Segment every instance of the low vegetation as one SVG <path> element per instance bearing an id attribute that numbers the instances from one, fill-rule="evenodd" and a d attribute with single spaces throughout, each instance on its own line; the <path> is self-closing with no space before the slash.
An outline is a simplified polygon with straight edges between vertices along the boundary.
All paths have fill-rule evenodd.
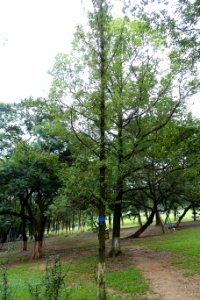
<path id="1" fill-rule="evenodd" d="M 5 248 L 0 254 L 0 261 L 5 267 L 5 262 L 7 257 L 6 273 L 9 291 L 7 298 L 0 298 L 9 300 L 14 299 L 18 300 L 21 299 L 27 300 L 34 299 L 44 299 L 45 285 L 49 289 L 52 295 L 51 287 L 57 283 L 56 279 L 60 278 L 61 282 L 61 291 L 58 298 L 52 299 L 88 300 L 92 300 L 96 299 L 97 292 L 96 277 L 96 267 L 98 258 L 96 253 L 97 241 L 97 236 L 93 233 L 84 233 L 72 235 L 67 237 L 61 236 L 54 237 L 52 236 L 46 239 L 46 258 L 36 262 L 29 259 L 30 254 L 24 254 L 24 259 L 22 259 L 22 253 L 20 250 L 21 242 L 17 242 L 13 250 L 8 252 Z M 123 256 L 116 259 L 108 259 L 108 263 L 106 279 L 108 287 L 108 299 L 113 300 L 120 300 L 122 296 L 129 297 L 133 295 L 138 299 L 147 292 L 148 286 L 141 272 L 133 266 L 128 268 Z M 62 271 L 57 267 L 57 272 L 49 270 L 49 262 L 58 257 L 60 253 L 62 264 Z M 1 280 L 1 289 L 6 288 Z M 5 268 L 2 268 L 2 276 L 5 272 Z M 53 245 L 57 245 L 56 249 Z M 31 242 L 29 242 L 31 247 Z"/>
<path id="2" fill-rule="evenodd" d="M 3 267 L 1 269 L 1 299 L 22 299 L 26 300 L 33 299 L 31 295 L 44 295 L 46 285 L 52 294 L 51 287 L 57 284 L 59 279 L 60 284 L 59 288 L 61 291 L 57 299 L 86 300 L 92 300 L 96 299 L 97 290 L 96 281 L 96 267 L 98 258 L 96 253 L 97 243 L 96 233 L 82 233 L 66 237 L 62 236 L 50 237 L 46 239 L 46 258 L 36 262 L 31 261 L 28 255 L 24 255 L 23 260 L 20 248 L 22 242 L 17 242 L 13 250 L 7 252 L 5 249 L 0 252 L 0 261 Z M 199 251 L 200 245 L 200 229 L 197 227 L 170 231 L 164 235 L 160 235 L 143 238 L 136 240 L 125 240 L 126 244 L 131 250 L 135 247 L 150 248 L 156 251 L 169 251 L 171 254 L 171 262 L 174 267 L 183 270 L 186 275 L 200 274 L 200 255 Z M 108 299 L 113 300 L 117 300 L 125 298 L 128 299 L 134 296 L 134 299 L 144 299 L 149 287 L 144 278 L 142 271 L 135 268 L 134 261 L 130 264 L 125 254 L 117 258 L 107 258 L 107 271 L 106 276 Z M 60 254 L 62 265 L 51 263 Z M 58 266 L 55 273 L 55 268 L 51 269 L 52 266 Z M 3 297 L 7 289 L 7 298 Z M 36 296 L 34 299 L 43 299 Z M 6 257 L 8 262 L 5 265 Z M 55 241 L 57 246 L 55 250 Z"/>

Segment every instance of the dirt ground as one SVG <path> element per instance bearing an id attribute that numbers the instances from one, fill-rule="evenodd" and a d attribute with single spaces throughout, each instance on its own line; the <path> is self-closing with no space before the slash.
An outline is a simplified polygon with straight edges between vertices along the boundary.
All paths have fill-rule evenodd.
<path id="1" fill-rule="evenodd" d="M 149 283 L 150 289 L 146 299 L 165 300 L 195 300 L 200 299 L 200 277 L 198 276 L 188 278 L 179 271 L 175 270 L 170 264 L 170 254 L 165 251 L 155 251 L 147 249 L 130 249 L 127 254 L 130 260 L 136 266 L 143 271 L 145 277 Z"/>
<path id="2" fill-rule="evenodd" d="M 119 270 L 125 267 L 135 266 L 142 270 L 150 288 L 148 294 L 142 299 L 147 300 L 195 300 L 200 299 L 200 276 L 197 275 L 188 277 L 181 272 L 171 265 L 172 254 L 170 252 L 161 250 L 151 250 L 140 246 L 134 245 L 134 242 L 123 238 L 133 233 L 133 228 L 122 230 L 122 239 L 121 244 L 123 252 L 121 259 L 113 259 L 107 258 L 107 266 L 112 270 Z M 80 256 L 97 255 L 97 238 L 95 234 L 91 232 L 79 234 L 79 238 L 70 238 L 70 242 L 68 239 L 62 238 L 62 242 L 58 242 L 59 237 L 46 238 L 44 242 L 44 248 L 46 255 L 59 254 L 63 261 L 72 261 Z M 161 234 L 161 229 L 154 226 L 145 232 L 142 239 L 149 238 L 152 236 Z M 29 250 L 26 252 L 18 251 L 21 247 L 20 242 L 17 242 L 14 252 L 24 256 L 25 257 L 31 257 L 32 247 L 31 242 L 29 245 Z M 136 300 L 135 298 L 124 294 L 118 294 L 121 299 L 132 300 Z M 200 226 L 200 222 L 183 225 L 181 226 Z M 110 248 L 111 239 L 106 242 L 107 252 Z M 115 290 L 109 289 L 109 293 L 115 294 Z M 45 258 L 44 261 L 39 262 L 44 266 Z M 1 251 L 5 251 L 4 246 Z"/>
<path id="3" fill-rule="evenodd" d="M 149 292 L 146 299 L 163 300 L 196 300 L 200 299 L 200 276 L 196 276 L 198 275 L 188 277 L 171 265 L 172 254 L 170 252 L 161 250 L 157 251 L 149 249 L 145 249 L 140 247 L 136 247 L 130 248 L 126 239 L 122 244 L 126 250 L 125 253 L 128 261 L 135 266 L 142 270 L 145 277 L 149 284 L 150 288 Z M 153 227 L 148 231 L 146 232 L 143 238 L 147 237 L 151 235 L 155 235 L 160 234 L 160 229 Z M 182 225 L 182 227 L 193 226 L 200 226 L 200 222 L 192 223 L 191 224 L 187 223 Z M 130 232 L 124 232 L 123 235 L 128 235 L 126 234 Z"/>

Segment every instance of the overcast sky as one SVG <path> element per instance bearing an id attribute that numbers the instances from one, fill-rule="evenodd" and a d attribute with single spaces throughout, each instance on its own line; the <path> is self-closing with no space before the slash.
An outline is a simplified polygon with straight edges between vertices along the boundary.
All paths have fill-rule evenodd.
<path id="1" fill-rule="evenodd" d="M 47 73 L 54 63 L 54 59 L 57 53 L 69 51 L 75 25 L 83 19 L 84 13 L 82 2 L 86 4 L 92 2 L 88 0 L 0 0 L 0 102 L 17 102 L 29 96 L 38 97 L 44 97 L 48 94 L 51 78 Z M 199 101 L 195 101 L 196 103 L 192 109 L 198 117 L 200 109 Z"/>
<path id="2" fill-rule="evenodd" d="M 81 0 L 0 0 L 0 102 L 15 102 L 26 97 L 33 96 L 45 96 L 48 90 L 51 77 L 47 73 L 53 64 L 55 55 L 60 52 L 68 52 L 73 33 L 74 27 L 80 20 L 83 16 L 83 8 L 81 4 Z"/>

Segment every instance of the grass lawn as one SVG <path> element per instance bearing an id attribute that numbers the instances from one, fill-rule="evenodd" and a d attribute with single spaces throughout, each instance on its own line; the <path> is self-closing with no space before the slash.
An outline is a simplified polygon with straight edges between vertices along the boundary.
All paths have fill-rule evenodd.
<path id="1" fill-rule="evenodd" d="M 190 228 L 179 230 L 172 231 L 161 236 L 157 236 L 147 240 L 138 240 L 136 243 L 155 250 L 168 250 L 176 254 L 173 259 L 173 264 L 180 268 L 185 270 L 187 274 L 200 274 L 200 230 L 199 226 L 194 228 Z"/>
<path id="2" fill-rule="evenodd" d="M 95 300 L 97 293 L 96 281 L 97 255 L 97 239 L 95 234 L 86 233 L 85 235 L 75 236 L 69 236 L 64 238 L 64 236 L 56 237 L 49 237 L 46 243 L 47 245 L 46 253 L 51 257 L 61 253 L 62 269 L 65 275 L 65 286 L 68 291 L 70 291 L 70 300 Z M 0 252 L 0 263 L 4 264 L 7 258 L 8 261 L 7 275 L 12 297 L 11 299 L 20 300 L 27 300 L 32 299 L 28 290 L 28 283 L 35 287 L 42 284 L 44 286 L 43 280 L 46 266 L 46 261 L 44 260 L 34 261 L 21 251 L 21 243 L 16 243 L 15 249 L 8 253 L 5 251 Z M 122 299 L 122 295 L 126 297 L 134 297 L 134 299 L 142 299 L 148 290 L 148 286 L 143 276 L 142 272 L 132 266 L 127 268 L 127 264 L 124 265 L 123 258 L 118 257 L 115 265 L 115 259 L 108 260 L 106 279 L 108 300 L 118 300 Z M 66 300 L 63 294 L 59 299 Z M 28 248 L 32 247 L 31 243 Z M 56 246 L 56 254 L 55 251 L 55 244 Z"/>
<path id="3" fill-rule="evenodd" d="M 97 290 L 96 287 L 96 277 L 95 273 L 96 267 L 96 258 L 92 257 L 82 257 L 74 262 L 68 263 L 63 262 L 62 265 L 63 272 L 66 274 L 65 281 L 66 286 L 70 292 L 70 297 L 67 299 L 76 300 L 92 300 L 96 299 Z M 8 266 L 7 275 L 10 288 L 10 292 L 12 297 L 17 300 L 22 299 L 27 300 L 32 299 L 28 291 L 28 283 L 35 287 L 37 285 L 42 283 L 42 279 L 44 275 L 44 271 L 45 265 L 40 263 L 25 263 L 15 266 Z M 117 294 L 123 293 L 137 297 L 144 294 L 147 290 L 148 286 L 139 270 L 132 268 L 127 269 L 121 269 L 120 271 L 108 272 L 106 278 L 107 286 L 114 290 L 114 294 L 108 295 L 108 299 L 113 300 L 117 300 L 121 299 Z M 65 299 L 64 295 L 59 299 Z"/>
<path id="4" fill-rule="evenodd" d="M 97 292 L 96 285 L 96 277 L 97 255 L 98 248 L 97 243 L 97 234 L 89 233 L 70 235 L 66 236 L 64 235 L 53 237 L 49 237 L 45 242 L 45 252 L 47 257 L 60 254 L 62 262 L 62 267 L 65 274 L 65 285 L 70 291 L 70 297 L 67 299 L 76 300 L 95 300 Z M 173 260 L 173 264 L 180 268 L 184 269 L 189 274 L 200 274 L 200 229 L 198 228 L 190 228 L 182 230 L 176 230 L 167 234 L 144 239 L 130 240 L 130 246 L 134 248 L 136 246 L 148 247 L 155 250 L 168 250 L 175 254 Z M 21 250 L 21 242 L 17 242 L 14 250 L 7 252 L 6 249 L 0 251 L 0 264 L 4 264 L 8 260 L 8 269 L 7 273 L 9 285 L 11 289 L 12 299 L 19 300 L 27 300 L 31 299 L 28 290 L 28 283 L 34 286 L 41 284 L 43 279 L 46 265 L 46 260 L 34 261 L 30 260 L 30 253 L 24 254 Z M 143 299 L 148 290 L 148 285 L 143 276 L 142 272 L 133 266 L 126 263 L 122 257 L 112 260 L 108 259 L 106 279 L 108 295 L 108 300 L 119 300 L 127 297 L 133 297 L 133 299 Z M 134 224 L 132 220 L 127 220 L 123 227 L 129 227 Z M 32 242 L 29 242 L 29 250 L 32 246 Z M 59 299 L 66 299 L 64 296 Z"/>

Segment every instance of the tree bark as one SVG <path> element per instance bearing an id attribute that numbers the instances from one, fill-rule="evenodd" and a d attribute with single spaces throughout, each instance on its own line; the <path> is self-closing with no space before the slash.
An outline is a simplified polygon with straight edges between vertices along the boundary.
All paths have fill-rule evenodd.
<path id="1" fill-rule="evenodd" d="M 121 172 L 121 167 L 123 159 L 123 129 L 123 115 L 121 109 L 118 114 L 118 120 L 117 124 L 118 128 L 117 143 L 118 147 L 117 152 L 118 167 L 117 182 L 117 190 L 115 206 L 114 205 L 113 224 L 112 243 L 111 245 L 110 256 L 117 256 L 121 254 L 120 241 L 120 228 L 121 230 L 120 221 L 120 216 L 123 224 L 122 208 L 123 194 L 123 180 Z M 122 85 L 118 88 L 120 89 L 120 93 L 122 93 Z M 122 73 L 121 76 L 122 78 Z"/>
<path id="2" fill-rule="evenodd" d="M 177 209 L 175 209 L 173 210 L 174 216 L 174 221 L 178 220 L 177 219 Z"/>
<path id="3" fill-rule="evenodd" d="M 105 48 L 106 44 L 106 38 L 105 34 L 106 28 L 105 29 L 106 21 L 105 17 L 107 13 L 104 8 L 105 0 L 101 0 L 99 1 L 95 1 L 97 8 L 97 16 L 96 16 L 98 20 L 97 29 L 99 37 L 98 41 L 100 50 L 99 54 L 100 62 L 100 78 L 99 111 L 99 121 L 100 143 L 99 160 L 100 164 L 99 171 L 99 201 L 98 205 L 99 215 L 100 219 L 105 217 L 106 189 L 106 166 L 105 162 L 106 158 L 106 135 L 105 137 L 106 129 L 106 92 L 105 94 L 106 88 L 106 52 Z M 105 221 L 99 221 L 99 255 L 98 272 L 97 276 L 98 280 L 98 292 L 97 296 L 98 300 L 105 300 L 106 298 L 105 270 Z"/>
<path id="4" fill-rule="evenodd" d="M 137 214 L 139 224 L 141 228 L 143 226 L 140 214 L 140 212 L 138 212 L 138 216 Z"/>
<path id="5" fill-rule="evenodd" d="M 162 220 L 159 212 L 157 210 L 157 214 L 156 212 L 157 216 L 158 220 L 159 218 L 159 222 L 158 222 L 162 230 L 163 234 L 167 233 L 166 232 L 165 227 Z"/>
<path id="6" fill-rule="evenodd" d="M 109 226 L 110 230 L 112 226 L 112 217 L 110 213 L 109 215 Z"/>
<path id="7" fill-rule="evenodd" d="M 157 210 L 155 215 L 156 217 L 156 226 L 161 226 L 161 222 L 160 215 L 158 211 Z"/>
<path id="8" fill-rule="evenodd" d="M 24 212 L 24 207 L 23 205 L 21 209 L 22 215 L 22 231 L 23 247 L 23 251 L 27 251 L 27 240 L 26 225 L 26 218 L 24 216 L 25 210 Z"/>
<path id="9" fill-rule="evenodd" d="M 148 211 L 145 207 L 144 211 L 146 219 L 147 221 L 149 217 Z"/>
<path id="10" fill-rule="evenodd" d="M 195 205 L 193 203 L 192 207 L 193 213 L 193 218 L 195 222 L 197 219 L 197 215 Z"/>
<path id="11" fill-rule="evenodd" d="M 36 224 L 34 224 L 34 234 L 35 240 L 34 245 L 34 249 L 32 258 L 35 259 L 41 259 L 43 256 L 43 242 L 45 226 L 45 218 L 43 218 Z"/>
<path id="12" fill-rule="evenodd" d="M 192 208 L 192 204 L 191 204 L 187 207 L 186 207 L 183 213 L 179 218 L 176 224 L 177 229 L 178 228 L 182 220 L 186 214 L 188 210 Z"/>
<path id="13" fill-rule="evenodd" d="M 117 256 L 121 254 L 120 243 L 120 225 L 121 207 L 121 200 L 120 203 L 115 203 L 114 211 L 113 222 L 113 227 L 112 238 L 111 249 L 109 254 L 112 258 L 112 256 Z M 119 192 L 119 198 L 120 196 L 121 192 L 120 194 Z"/>
<path id="14" fill-rule="evenodd" d="M 152 224 L 155 213 L 155 209 L 154 211 L 153 209 L 146 223 L 141 227 L 133 234 L 127 237 L 128 238 L 130 239 L 139 238 L 142 233 Z"/>
<path id="15" fill-rule="evenodd" d="M 41 259 L 43 256 L 43 241 L 41 240 L 35 240 L 34 245 L 34 249 L 32 258 L 35 259 Z"/>

